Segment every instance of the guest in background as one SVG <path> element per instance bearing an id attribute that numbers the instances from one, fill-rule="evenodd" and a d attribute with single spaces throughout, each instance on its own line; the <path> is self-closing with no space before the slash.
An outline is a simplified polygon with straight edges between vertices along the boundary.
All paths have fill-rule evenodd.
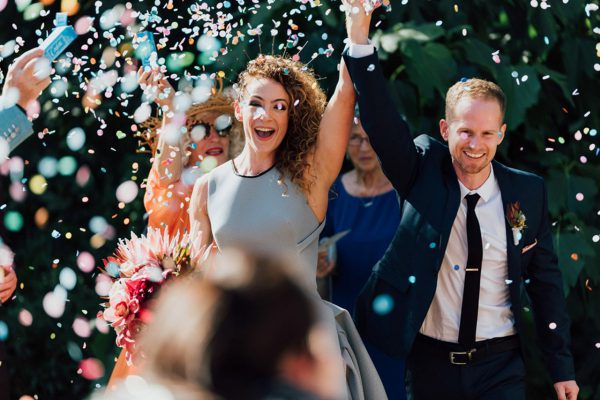
<path id="1" fill-rule="evenodd" d="M 341 232 L 348 232 L 336 242 L 336 262 L 324 251 L 319 252 L 319 257 L 317 274 L 320 279 L 330 281 L 331 301 L 353 314 L 359 293 L 369 278 L 372 268 L 383 255 L 393 237 L 399 223 L 399 204 L 397 196 L 391 184 L 385 176 L 367 136 L 356 116 L 348 146 L 347 154 L 354 168 L 337 179 L 332 186 L 327 213 L 326 224 L 321 237 L 331 237 Z M 365 343 L 371 357 L 384 384 L 389 399 L 405 399 L 404 382 L 398 378 L 404 376 L 404 362 L 387 356 Z"/>
<path id="2" fill-rule="evenodd" d="M 17 277 L 13 267 L 13 257 L 14 255 L 10 249 L 2 242 L 2 238 L 0 236 L 0 310 L 5 302 L 9 301 L 16 289 L 17 283 Z M 7 356 L 5 347 L 3 342 L 4 338 L 0 338 L 0 400 L 10 400 L 10 389 Z M 2 313 L 0 313 L 0 318 L 2 317 Z"/>
<path id="3" fill-rule="evenodd" d="M 40 64 L 43 60 L 44 51 L 39 48 L 34 48 L 21 55 L 9 66 L 2 92 L 2 101 L 0 101 L 0 142 L 4 140 L 8 142 L 9 152 L 13 150 L 33 133 L 32 124 L 27 115 L 27 110 L 45 88 L 49 85 L 51 80 L 44 68 L 40 68 Z M 0 147 L 0 154 L 5 155 Z"/>
<path id="4" fill-rule="evenodd" d="M 157 399 L 157 393 L 163 393 L 165 399 L 240 399 L 249 400 L 268 399 L 311 400 L 331 398 L 331 383 L 338 381 L 330 375 L 338 370 L 327 356 L 336 354 L 335 350 L 323 347 L 328 340 L 322 340 L 324 333 L 319 324 L 317 301 L 309 291 L 303 265 L 295 254 L 274 254 L 266 252 L 227 249 L 217 256 L 216 266 L 201 276 L 180 279 L 164 290 L 159 297 L 153 318 L 140 340 L 144 361 L 141 372 L 144 380 L 133 376 L 127 379 L 138 380 L 138 385 L 125 384 L 109 395 L 109 399 L 143 399 L 146 393 Z"/>
<path id="5" fill-rule="evenodd" d="M 153 97 L 155 102 L 163 109 L 163 119 L 151 118 L 142 124 L 142 135 L 150 145 L 153 157 L 153 163 L 148 178 L 144 204 L 149 216 L 148 227 L 167 229 L 171 237 L 177 232 L 189 232 L 189 218 L 188 211 L 189 201 L 195 181 L 201 174 L 225 162 L 240 153 L 244 142 L 242 126 L 234 117 L 233 99 L 227 95 L 216 91 L 204 102 L 192 105 L 185 113 L 176 113 L 173 102 L 175 93 L 174 89 L 159 70 L 145 71 L 139 70 L 139 81 L 142 88 Z M 185 128 L 184 134 L 180 133 L 180 128 Z"/>
<path id="6" fill-rule="evenodd" d="M 0 111 L 0 164 L 5 161 L 6 156 L 34 132 L 31 122 L 27 117 L 26 109 L 35 101 L 40 94 L 50 83 L 50 77 L 38 69 L 38 62 L 42 59 L 44 52 L 39 48 L 34 48 L 19 56 L 9 67 L 6 77 L 6 81 L 3 87 Z M 2 236 L 0 234 L 0 306 L 11 299 L 16 289 L 17 283 L 17 276 L 13 267 L 13 253 L 3 242 Z M 0 339 L 0 400 L 8 400 L 10 396 L 10 390 L 7 357 L 4 342 Z M 11 96 L 16 103 L 7 107 L 5 103 L 11 103 Z M 1 199 L 4 194 L 0 194 Z"/>
<path id="7" fill-rule="evenodd" d="M 189 232 L 190 225 L 188 207 L 195 180 L 204 172 L 208 172 L 205 166 L 201 167 L 201 163 L 211 163 L 214 168 L 240 153 L 243 143 L 243 133 L 241 125 L 234 117 L 233 99 L 222 93 L 214 93 L 205 102 L 193 105 L 182 115 L 175 114 L 173 103 L 175 92 L 162 73 L 157 70 L 147 71 L 139 70 L 139 83 L 144 90 L 155 92 L 154 100 L 163 110 L 163 120 L 153 117 L 142 123 L 143 130 L 141 136 L 152 150 L 153 162 L 147 181 L 144 205 L 149 216 L 148 227 L 166 230 L 170 237 Z M 122 351 L 110 377 L 109 386 L 133 373 L 135 367 L 127 365 L 124 352 Z M 185 132 L 181 135 L 179 129 L 185 125 Z"/>

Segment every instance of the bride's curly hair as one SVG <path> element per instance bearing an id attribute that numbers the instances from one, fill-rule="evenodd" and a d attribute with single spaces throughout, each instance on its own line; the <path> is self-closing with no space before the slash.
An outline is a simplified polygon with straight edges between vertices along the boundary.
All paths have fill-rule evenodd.
<path id="1" fill-rule="evenodd" d="M 240 73 L 237 86 L 238 92 L 238 101 L 242 101 L 247 86 L 253 78 L 268 78 L 282 85 L 290 98 L 288 131 L 276 152 L 276 166 L 282 174 L 286 176 L 304 192 L 308 193 L 314 181 L 314 171 L 306 173 L 310 166 L 308 160 L 309 155 L 315 150 L 320 122 L 326 106 L 326 97 L 319 85 L 313 71 L 301 63 L 281 56 L 261 55 L 249 62 L 245 70 Z"/>

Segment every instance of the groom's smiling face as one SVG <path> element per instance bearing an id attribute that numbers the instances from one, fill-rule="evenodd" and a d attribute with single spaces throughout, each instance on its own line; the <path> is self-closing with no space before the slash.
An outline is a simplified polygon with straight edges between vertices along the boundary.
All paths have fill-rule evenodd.
<path id="1" fill-rule="evenodd" d="M 462 181 L 480 175 L 488 175 L 491 162 L 495 155 L 497 147 L 503 140 L 506 128 L 503 119 L 502 111 L 499 103 L 494 98 L 476 98 L 464 96 L 454 105 L 452 113 L 448 120 L 442 119 L 440 123 L 440 130 L 443 138 L 448 144 L 454 168 L 458 178 Z"/>

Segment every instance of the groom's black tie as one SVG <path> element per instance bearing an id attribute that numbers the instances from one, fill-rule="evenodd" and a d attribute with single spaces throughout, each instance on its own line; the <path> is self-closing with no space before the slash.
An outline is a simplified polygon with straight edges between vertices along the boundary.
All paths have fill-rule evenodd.
<path id="1" fill-rule="evenodd" d="M 480 196 L 477 194 L 466 195 L 467 205 L 467 216 L 466 220 L 468 248 L 468 257 L 466 267 L 461 316 L 458 340 L 461 345 L 466 346 L 471 346 L 475 343 L 480 286 L 481 268 L 483 253 L 482 239 L 479 222 L 475 213 L 475 208 Z"/>

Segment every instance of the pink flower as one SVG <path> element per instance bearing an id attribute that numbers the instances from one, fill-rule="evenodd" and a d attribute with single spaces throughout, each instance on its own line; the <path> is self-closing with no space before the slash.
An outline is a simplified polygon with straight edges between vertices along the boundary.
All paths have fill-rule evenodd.
<path id="1" fill-rule="evenodd" d="M 116 344 L 126 350 L 126 359 L 130 365 L 133 355 L 136 350 L 135 344 L 137 336 L 145 324 L 149 322 L 152 317 L 150 306 L 161 285 L 167 280 L 191 270 L 192 260 L 198 258 L 187 234 L 180 237 L 178 233 L 171 239 L 167 232 L 149 227 L 147 235 L 138 237 L 133 232 L 130 239 L 120 239 L 114 255 L 103 260 L 105 273 L 114 281 L 108 293 L 108 301 L 102 305 L 106 308 L 97 315 L 108 322 L 114 328 L 117 335 Z"/>
<path id="2" fill-rule="evenodd" d="M 130 261 L 127 261 L 120 264 L 119 272 L 120 276 L 125 277 L 130 277 L 135 274 L 138 270 L 144 266 L 146 264 L 140 263 L 136 264 Z"/>
<path id="3" fill-rule="evenodd" d="M 114 310 L 116 316 L 119 317 L 124 317 L 128 315 L 129 311 L 129 309 L 127 303 L 123 301 L 121 301 L 115 306 Z"/>

